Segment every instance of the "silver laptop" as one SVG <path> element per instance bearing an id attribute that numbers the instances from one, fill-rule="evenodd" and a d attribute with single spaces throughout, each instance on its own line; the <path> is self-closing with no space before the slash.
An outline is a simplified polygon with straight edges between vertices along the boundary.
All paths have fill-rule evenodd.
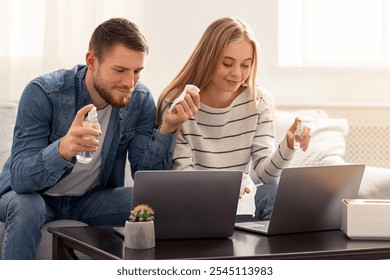
<path id="1" fill-rule="evenodd" d="M 132 203 L 133 207 L 139 204 L 149 204 L 155 211 L 155 218 L 154 222 L 156 239 L 179 239 L 202 238 L 223 238 L 232 236 L 234 229 L 235 219 L 239 197 L 242 175 L 241 171 L 214 170 L 200 171 L 189 171 L 166 170 L 162 171 L 139 171 L 135 173 Z"/>
<path id="2" fill-rule="evenodd" d="M 353 165 L 316 166 L 310 167 L 287 168 L 282 171 L 271 218 L 269 221 L 260 221 L 236 223 L 236 228 L 269 235 L 326 230 L 340 229 L 342 218 L 341 213 L 342 199 L 349 198 L 356 198 L 358 193 L 365 167 L 366 166 L 365 165 Z"/>

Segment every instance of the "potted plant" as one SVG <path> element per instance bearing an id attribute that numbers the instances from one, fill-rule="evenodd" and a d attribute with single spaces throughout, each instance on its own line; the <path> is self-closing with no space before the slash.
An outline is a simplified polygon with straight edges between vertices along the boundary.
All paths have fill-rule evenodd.
<path id="1" fill-rule="evenodd" d="M 154 218 L 154 211 L 149 205 L 145 204 L 141 204 L 136 206 L 131 210 L 129 220 L 125 224 L 125 238 L 124 236 L 125 247 L 133 249 L 147 249 L 155 247 L 155 243 Z"/>

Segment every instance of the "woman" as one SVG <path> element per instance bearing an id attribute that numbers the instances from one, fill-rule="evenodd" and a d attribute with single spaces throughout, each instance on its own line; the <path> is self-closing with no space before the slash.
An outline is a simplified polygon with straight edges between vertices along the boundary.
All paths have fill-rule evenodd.
<path id="1" fill-rule="evenodd" d="M 160 123 L 175 98 L 179 96 L 186 84 L 192 84 L 200 88 L 200 108 L 197 114 L 182 125 L 181 129 L 177 134 L 177 138 L 172 169 L 190 170 L 195 169 L 237 169 L 258 178 L 261 184 L 257 188 L 255 202 L 256 206 L 255 219 L 269 219 L 271 215 L 277 183 L 279 177 L 283 168 L 287 167 L 295 152 L 294 147 L 294 134 L 301 120 L 297 117 L 279 145 L 275 147 L 274 117 L 271 99 L 263 88 L 256 86 L 256 72 L 258 63 L 256 42 L 250 28 L 240 19 L 227 17 L 216 20 L 206 29 L 190 58 L 175 78 L 165 89 L 160 96 L 158 104 L 158 118 L 156 122 Z M 301 137 L 300 147 L 304 152 L 308 148 L 310 137 L 310 129 L 305 127 Z M 194 92 L 188 90 L 187 101 Z"/>

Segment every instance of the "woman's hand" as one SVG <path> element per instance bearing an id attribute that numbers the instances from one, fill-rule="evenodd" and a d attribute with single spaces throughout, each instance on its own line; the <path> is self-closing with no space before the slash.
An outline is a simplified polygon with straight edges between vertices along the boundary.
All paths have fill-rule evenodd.
<path id="1" fill-rule="evenodd" d="M 166 115 L 160 128 L 160 132 L 164 134 L 170 134 L 175 133 L 180 126 L 186 121 L 188 120 L 198 112 L 200 105 L 200 100 L 199 93 L 193 90 L 188 89 L 186 94 L 184 100 L 176 104 L 172 110 Z"/>
<path id="2" fill-rule="evenodd" d="M 287 134 L 287 144 L 290 149 L 294 150 L 295 138 L 295 131 L 297 130 L 299 122 L 301 122 L 301 119 L 297 117 L 294 122 L 292 126 L 288 129 Z M 301 135 L 300 147 L 303 151 L 307 150 L 311 139 L 310 128 L 304 125 L 303 126 L 303 132 Z"/>

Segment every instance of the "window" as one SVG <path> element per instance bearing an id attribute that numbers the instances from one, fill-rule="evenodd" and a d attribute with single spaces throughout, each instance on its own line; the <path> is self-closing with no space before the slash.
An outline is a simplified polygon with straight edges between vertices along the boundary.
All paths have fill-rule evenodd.
<path id="1" fill-rule="evenodd" d="M 43 53 L 44 43 L 45 5 L 45 0 L 26 1 L 22 0 L 14 0 L 10 1 L 1 1 L 0 19 L 1 17 L 0 32 L 2 39 L 0 45 L 0 56 L 7 57 L 40 57 Z"/>
<path id="2" fill-rule="evenodd" d="M 279 0 L 278 23 L 278 64 L 282 67 L 390 67 L 390 27 L 389 23 L 390 9 L 389 0 L 293 0 Z"/>

